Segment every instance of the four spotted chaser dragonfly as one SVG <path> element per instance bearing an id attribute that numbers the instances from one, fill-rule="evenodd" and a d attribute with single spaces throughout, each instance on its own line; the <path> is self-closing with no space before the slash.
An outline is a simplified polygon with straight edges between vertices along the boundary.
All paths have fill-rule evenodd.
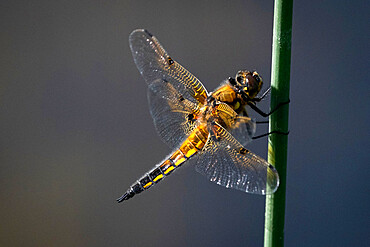
<path id="1" fill-rule="evenodd" d="M 133 31 L 129 37 L 130 46 L 135 63 L 148 85 L 148 95 L 150 110 L 156 129 L 162 140 L 175 150 L 174 152 L 148 172 L 132 185 L 117 201 L 121 202 L 129 199 L 158 183 L 189 160 L 193 160 L 197 171 L 206 176 L 209 180 L 225 187 L 262 195 L 274 193 L 277 189 L 279 184 L 279 177 L 275 168 L 263 159 L 249 151 L 243 146 L 252 140 L 255 130 L 256 122 L 248 116 L 244 106 L 249 106 L 257 112 L 264 116 L 270 115 L 263 112 L 255 106 L 268 92 L 257 98 L 262 86 L 262 79 L 257 72 L 239 71 L 234 78 L 227 79 L 214 91 L 209 93 L 200 81 L 192 74 L 171 58 L 154 36 L 147 31 L 142 29 Z"/>

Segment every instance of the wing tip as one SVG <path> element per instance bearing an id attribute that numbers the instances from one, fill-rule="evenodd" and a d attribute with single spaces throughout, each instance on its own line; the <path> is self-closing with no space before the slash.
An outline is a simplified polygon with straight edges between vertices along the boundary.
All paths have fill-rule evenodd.
<path id="1" fill-rule="evenodd" d="M 130 35 L 131 36 L 137 33 L 141 33 L 149 36 L 150 38 L 154 36 L 147 30 L 145 29 L 136 29 L 132 31 Z"/>
<path id="2" fill-rule="evenodd" d="M 266 194 L 272 194 L 276 192 L 279 186 L 280 182 L 279 175 L 276 169 L 273 165 L 269 164 L 268 166 L 267 173 L 267 183 L 266 188 L 267 186 Z"/>

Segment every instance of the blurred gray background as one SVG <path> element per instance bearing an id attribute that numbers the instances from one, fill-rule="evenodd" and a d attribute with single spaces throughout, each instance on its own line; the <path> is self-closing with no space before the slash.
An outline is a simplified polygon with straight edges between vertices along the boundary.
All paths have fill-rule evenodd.
<path id="1" fill-rule="evenodd" d="M 171 56 L 197 76 L 211 92 L 224 79 L 235 74 L 238 69 L 256 69 L 263 76 L 266 90 L 270 79 L 273 8 L 273 1 L 0 1 L 1 86 L 0 91 L 0 246 L 263 246 L 264 197 L 226 189 L 209 182 L 189 165 L 184 166 L 159 185 L 120 205 L 115 201 L 135 180 L 160 161 L 171 151 L 157 136 L 148 109 L 145 84 L 134 64 L 128 44 L 128 36 L 135 28 L 146 28 L 160 40 Z M 294 5 L 289 146 L 285 240 L 287 246 L 365 246 L 369 241 L 369 95 L 369 1 L 296 1 Z M 259 139 L 247 147 L 254 152 L 266 158 L 267 139 Z M 268 100 L 259 105 L 267 112 L 269 105 Z M 259 126 L 258 133 L 266 132 L 266 126 Z"/>

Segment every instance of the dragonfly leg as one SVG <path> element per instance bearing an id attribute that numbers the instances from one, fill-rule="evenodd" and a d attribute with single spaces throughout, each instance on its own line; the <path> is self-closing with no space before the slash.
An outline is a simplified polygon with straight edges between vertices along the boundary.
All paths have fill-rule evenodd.
<path id="1" fill-rule="evenodd" d="M 271 134 L 278 134 L 287 135 L 289 134 L 289 130 L 288 132 L 275 131 L 271 131 L 271 132 L 256 136 L 252 137 L 253 140 L 261 138 L 267 136 Z"/>
<path id="2" fill-rule="evenodd" d="M 280 103 L 272 110 L 268 113 L 266 113 L 261 110 L 256 106 L 254 102 L 248 102 L 247 104 L 255 111 L 259 114 L 264 117 L 268 117 L 269 116 L 277 110 L 282 106 L 290 103 L 290 100 L 288 100 L 288 101 Z"/>
<path id="3" fill-rule="evenodd" d="M 251 100 L 254 102 L 259 102 L 268 95 L 271 90 L 271 87 L 269 87 L 262 95 L 261 97 L 256 97 Z"/>

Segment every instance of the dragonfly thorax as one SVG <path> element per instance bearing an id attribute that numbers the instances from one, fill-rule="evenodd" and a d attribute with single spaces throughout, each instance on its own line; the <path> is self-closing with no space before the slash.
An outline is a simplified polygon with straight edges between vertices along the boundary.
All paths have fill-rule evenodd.
<path id="1" fill-rule="evenodd" d="M 230 129 L 233 126 L 238 115 L 234 109 L 228 104 L 224 102 L 222 102 L 211 96 L 209 96 L 207 102 L 207 104 L 200 108 L 198 117 L 199 115 L 198 122 L 207 125 L 207 123 L 217 123 L 226 129 Z"/>
<path id="2" fill-rule="evenodd" d="M 236 75 L 235 79 L 230 77 L 228 80 L 213 92 L 210 96 L 219 101 L 228 104 L 235 111 L 239 114 L 243 110 L 245 105 L 250 101 L 257 96 L 262 87 L 263 82 L 262 79 L 256 71 L 251 72 L 246 70 L 244 71 L 239 71 Z"/>

